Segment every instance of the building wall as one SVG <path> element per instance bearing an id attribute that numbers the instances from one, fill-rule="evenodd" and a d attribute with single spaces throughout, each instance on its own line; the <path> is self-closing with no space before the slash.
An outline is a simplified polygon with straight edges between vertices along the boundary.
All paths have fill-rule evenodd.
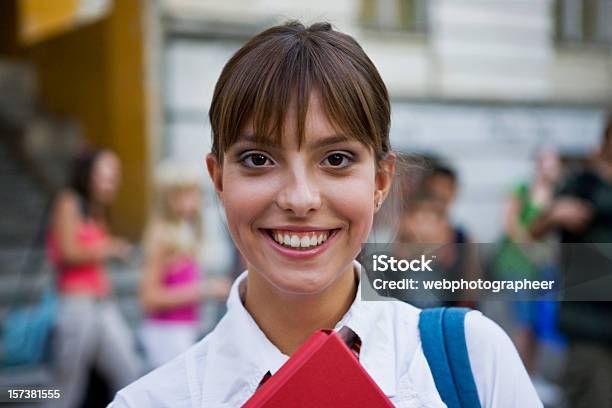
<path id="1" fill-rule="evenodd" d="M 143 2 L 139 0 L 115 2 L 110 15 L 102 20 L 50 38 L 24 50 L 24 56 L 34 65 L 38 81 L 42 108 L 52 113 L 74 119 L 79 123 L 83 137 L 94 146 L 112 148 L 122 160 L 123 173 L 121 191 L 112 210 L 112 222 L 114 231 L 134 239 L 140 237 L 146 218 L 149 203 L 150 143 L 147 128 L 147 99 L 146 76 L 143 47 L 144 36 L 143 19 Z"/>

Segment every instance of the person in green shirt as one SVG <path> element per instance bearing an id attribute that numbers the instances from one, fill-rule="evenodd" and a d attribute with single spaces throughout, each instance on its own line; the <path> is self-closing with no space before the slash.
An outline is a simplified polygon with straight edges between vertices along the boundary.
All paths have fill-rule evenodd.
<path id="1" fill-rule="evenodd" d="M 506 209 L 504 220 L 504 237 L 499 255 L 495 261 L 495 270 L 499 278 L 514 279 L 518 278 L 539 279 L 544 275 L 556 275 L 556 252 L 558 239 L 553 233 L 536 239 L 530 236 L 529 228 L 532 224 L 553 201 L 556 187 L 561 175 L 561 164 L 557 151 L 547 148 L 538 152 L 535 173 L 532 180 L 519 183 L 514 190 Z M 542 313 L 543 309 L 551 306 L 547 300 L 538 301 L 518 300 L 512 303 L 517 326 L 512 336 L 530 376 L 535 374 L 538 339 L 545 336 L 539 328 L 547 325 L 541 318 L 550 318 L 550 314 Z"/>

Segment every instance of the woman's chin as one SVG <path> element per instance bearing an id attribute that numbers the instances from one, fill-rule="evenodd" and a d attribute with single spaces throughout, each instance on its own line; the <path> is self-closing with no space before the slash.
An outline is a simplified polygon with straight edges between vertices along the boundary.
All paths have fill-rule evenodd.
<path id="1" fill-rule="evenodd" d="M 284 276 L 271 276 L 267 277 L 268 282 L 277 290 L 282 293 L 289 295 L 316 295 L 322 292 L 334 282 L 333 277 L 326 273 L 319 273 L 311 271 L 298 271 L 284 270 Z"/>

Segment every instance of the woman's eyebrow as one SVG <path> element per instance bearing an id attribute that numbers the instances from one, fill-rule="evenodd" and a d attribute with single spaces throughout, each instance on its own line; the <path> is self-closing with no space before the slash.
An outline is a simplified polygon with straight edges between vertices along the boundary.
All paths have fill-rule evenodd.
<path id="1" fill-rule="evenodd" d="M 352 139 L 342 134 L 336 134 L 329 136 L 320 138 L 309 143 L 308 146 L 311 149 L 318 149 L 339 143 L 346 142 L 352 140 Z"/>

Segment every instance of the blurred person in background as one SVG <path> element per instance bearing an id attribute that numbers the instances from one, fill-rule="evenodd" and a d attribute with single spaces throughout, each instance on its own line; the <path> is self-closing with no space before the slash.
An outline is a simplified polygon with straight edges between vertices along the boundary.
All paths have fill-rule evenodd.
<path id="1" fill-rule="evenodd" d="M 476 280 L 481 277 L 480 270 L 472 240 L 467 230 L 462 226 L 453 222 L 451 214 L 452 207 L 455 202 L 459 187 L 459 178 L 455 169 L 444 163 L 438 162 L 433 164 L 423 179 L 422 190 L 439 201 L 441 208 L 442 221 L 444 225 L 444 240 L 440 242 L 446 244 L 444 259 L 447 265 L 445 269 L 451 272 L 452 279 Z M 477 302 L 471 298 L 465 297 L 459 301 L 446 302 L 446 306 L 463 306 L 476 308 Z"/>
<path id="2" fill-rule="evenodd" d="M 444 207 L 441 201 L 436 197 L 430 194 L 422 192 L 418 192 L 408 200 L 408 204 L 400 219 L 400 225 L 398 235 L 398 241 L 401 243 L 411 243 L 442 244 L 452 240 L 452 232 L 445 217 Z"/>
<path id="3" fill-rule="evenodd" d="M 537 155 L 535 173 L 532 181 L 524 181 L 517 184 L 509 200 L 504 219 L 504 234 L 498 255 L 494 261 L 495 278 L 508 279 L 552 280 L 558 276 L 557 244 L 559 239 L 552 233 L 537 239 L 532 238 L 529 231 L 531 225 L 553 201 L 556 188 L 561 176 L 561 162 L 558 154 L 554 149 L 546 148 L 539 151 Z M 538 375 L 536 366 L 539 341 L 561 342 L 557 327 L 558 309 L 558 302 L 550 300 L 517 300 L 512 303 L 512 311 L 515 328 L 512 336 L 517 348 L 543 402 L 558 403 L 561 391 Z"/>
<path id="4" fill-rule="evenodd" d="M 419 256 L 424 252 L 435 251 L 436 256 L 435 273 L 439 273 L 441 269 L 452 267 L 455 262 L 455 256 L 454 251 L 444 251 L 443 246 L 452 240 L 453 234 L 445 217 L 444 206 L 438 198 L 422 191 L 416 191 L 407 202 L 407 206 L 400 216 L 398 234 L 393 248 L 396 258 L 409 259 Z M 402 300 L 421 308 L 441 306 L 445 303 L 430 291 L 402 291 Z"/>
<path id="5" fill-rule="evenodd" d="M 435 266 L 435 273 L 452 280 L 465 279 L 477 279 L 478 266 L 472 250 L 467 244 L 467 237 L 461 235 L 451 223 L 448 217 L 448 203 L 432 193 L 429 189 L 424 188 L 408 199 L 408 205 L 400 219 L 397 241 L 394 247 L 395 255 L 401 258 L 409 258 L 420 255 L 423 251 L 435 253 L 436 257 Z M 443 305 L 450 306 L 458 305 L 474 307 L 475 302 L 470 302 L 468 294 L 460 294 L 454 299 L 439 299 L 434 301 L 425 293 L 418 293 L 420 298 L 405 299 L 421 307 L 431 307 Z"/>
<path id="6" fill-rule="evenodd" d="M 447 217 L 450 218 L 449 214 L 452 206 L 456 198 L 458 190 L 458 176 L 455 170 L 449 166 L 438 162 L 434 162 L 431 167 L 426 173 L 422 182 L 422 186 L 423 190 L 438 198 L 442 204 L 443 210 Z"/>
<path id="7" fill-rule="evenodd" d="M 589 291 L 594 291 L 597 287 L 605 293 L 612 293 L 605 283 L 611 272 L 609 248 L 612 241 L 612 117 L 608 116 L 600 148 L 590 159 L 586 167 L 570 176 L 563 184 L 557 197 L 545 212 L 535 220 L 530 230 L 534 237 L 539 238 L 552 230 L 560 230 L 562 238 L 562 264 L 563 276 L 566 282 L 582 282 L 589 284 L 589 275 L 596 286 L 591 285 Z M 570 407 L 612 407 L 612 301 L 565 301 L 561 303 L 559 324 L 568 341 L 569 346 L 565 377 L 565 389 Z M 576 289 L 570 285 L 566 289 Z"/>
<path id="8" fill-rule="evenodd" d="M 124 240 L 109 234 L 107 224 L 107 208 L 114 200 L 120 184 L 121 170 L 119 158 L 111 150 L 96 150 L 84 153 L 75 159 L 70 187 L 60 192 L 55 201 L 47 238 L 48 252 L 57 272 L 57 284 L 61 296 L 58 319 L 53 339 L 52 387 L 60 390 L 61 398 L 50 404 L 68 408 L 79 406 L 84 397 L 88 375 L 92 366 L 103 376 L 112 390 L 118 390 L 138 377 L 140 373 L 140 362 L 133 348 L 133 337 L 111 296 L 111 284 L 104 263 L 111 258 L 126 260 L 132 247 Z"/>
<path id="9" fill-rule="evenodd" d="M 145 259 L 140 288 L 140 298 L 147 315 L 141 331 L 143 345 L 151 368 L 155 368 L 165 363 L 195 343 L 200 329 L 200 310 L 201 302 L 207 299 L 221 299 L 226 297 L 229 290 L 229 282 L 221 279 L 212 279 L 204 283 L 201 276 L 198 254 L 201 249 L 203 234 L 201 210 L 202 202 L 201 179 L 196 169 L 192 169 L 172 163 L 163 163 L 158 179 L 157 204 L 144 237 Z"/>

